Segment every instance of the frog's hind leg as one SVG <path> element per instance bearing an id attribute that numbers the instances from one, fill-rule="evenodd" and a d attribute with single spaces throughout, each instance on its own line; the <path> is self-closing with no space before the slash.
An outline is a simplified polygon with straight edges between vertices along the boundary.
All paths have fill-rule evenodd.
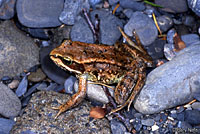
<path id="1" fill-rule="evenodd" d="M 143 62 L 139 62 L 137 66 L 138 66 L 137 69 L 138 67 L 138 72 L 134 72 L 137 73 L 138 73 L 137 81 L 133 89 L 131 94 L 128 98 L 121 106 L 117 108 L 112 110 L 111 113 L 114 113 L 122 109 L 126 106 L 128 105 L 128 111 L 129 109 L 131 104 L 135 98 L 135 97 L 139 92 L 143 86 L 145 81 L 146 76 L 144 63 Z"/>
<path id="2" fill-rule="evenodd" d="M 120 32 L 121 32 L 122 36 L 125 38 L 129 45 L 133 47 L 139 51 L 145 54 L 146 54 L 146 52 L 141 43 L 138 36 L 134 30 L 133 33 L 137 43 L 137 45 L 128 37 L 120 27 L 118 27 Z"/>
<path id="3" fill-rule="evenodd" d="M 58 107 L 52 107 L 52 109 L 54 109 L 59 110 L 59 111 L 55 117 L 56 118 L 63 112 L 64 112 L 69 109 L 77 105 L 84 99 L 86 95 L 87 85 L 87 74 L 83 74 L 85 75 L 81 75 L 79 78 L 79 83 L 78 92 L 71 97 L 70 100 L 69 100 L 65 103 L 61 105 Z"/>

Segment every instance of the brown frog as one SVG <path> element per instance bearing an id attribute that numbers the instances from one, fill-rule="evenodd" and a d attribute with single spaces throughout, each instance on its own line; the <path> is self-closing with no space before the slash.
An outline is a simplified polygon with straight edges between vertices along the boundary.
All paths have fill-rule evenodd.
<path id="1" fill-rule="evenodd" d="M 82 101 L 86 94 L 87 84 L 87 80 L 101 83 L 108 84 L 118 83 L 115 89 L 115 100 L 119 105 L 118 109 L 114 109 L 110 112 L 116 112 L 128 105 L 128 109 L 129 108 L 136 95 L 140 90 L 144 84 L 145 78 L 146 77 L 145 68 L 148 66 L 152 66 L 152 60 L 141 44 L 138 37 L 136 36 L 137 45 L 130 41 L 130 40 L 123 31 L 119 28 L 120 31 L 129 43 L 129 45 L 122 43 L 117 42 L 114 46 L 110 46 L 101 44 L 90 44 L 76 41 L 66 40 L 58 47 L 52 50 L 50 54 L 50 58 L 60 67 L 71 72 L 74 72 L 79 79 L 79 85 L 78 92 L 72 96 L 70 100 L 58 107 L 53 109 L 58 109 L 59 111 L 56 117 L 57 117 L 63 112 L 77 105 Z"/>

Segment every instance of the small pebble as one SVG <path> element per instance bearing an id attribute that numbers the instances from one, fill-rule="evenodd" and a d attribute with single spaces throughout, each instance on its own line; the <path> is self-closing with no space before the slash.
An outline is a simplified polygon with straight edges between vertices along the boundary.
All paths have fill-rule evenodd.
<path id="1" fill-rule="evenodd" d="M 75 1 L 69 0 L 65 0 L 64 7 L 62 13 L 60 14 L 59 19 L 62 23 L 69 25 L 74 25 L 74 24 L 76 20 L 77 14 L 78 16 L 79 12 L 80 14 L 83 8 L 87 10 L 88 11 L 90 7 L 89 1 L 87 0 L 81 0 Z"/>
<path id="2" fill-rule="evenodd" d="M 168 43 L 173 44 L 174 42 L 174 38 L 173 40 L 174 35 L 176 32 L 174 28 L 170 29 L 167 33 L 167 39 Z"/>
<path id="3" fill-rule="evenodd" d="M 163 15 L 164 16 L 160 16 L 156 18 L 159 26 L 162 32 L 166 32 L 167 30 L 173 26 L 173 22 L 171 18 L 169 16 Z"/>
<path id="4" fill-rule="evenodd" d="M 195 23 L 195 18 L 192 16 L 186 15 L 188 16 L 184 16 L 183 21 L 183 23 L 184 25 L 192 27 Z"/>
<path id="5" fill-rule="evenodd" d="M 142 119 L 141 121 L 142 125 L 149 126 L 153 126 L 155 122 L 153 119 Z"/>
<path id="6" fill-rule="evenodd" d="M 124 9 L 123 12 L 126 16 L 126 17 L 131 18 L 131 17 L 133 13 L 134 12 L 130 9 Z"/>
<path id="7" fill-rule="evenodd" d="M 135 112 L 134 117 L 137 118 L 141 119 L 143 116 L 141 113 L 136 113 Z"/>
<path id="8" fill-rule="evenodd" d="M 19 84 L 19 80 L 13 80 L 12 82 L 8 84 L 8 87 L 12 89 L 17 88 Z"/>
<path id="9" fill-rule="evenodd" d="M 187 35 L 182 35 L 181 38 L 183 40 L 187 47 L 192 44 L 198 42 L 200 42 L 200 39 L 198 35 L 196 34 L 185 34 Z"/>
<path id="10" fill-rule="evenodd" d="M 110 123 L 111 125 L 111 130 L 113 134 L 123 134 L 127 131 L 125 126 L 120 122 L 114 119 L 113 120 L 112 119 Z"/>
<path id="11" fill-rule="evenodd" d="M 28 84 L 27 76 L 24 76 L 24 77 L 19 84 L 19 85 L 16 91 L 15 92 L 18 97 L 20 97 L 26 93 Z"/>
<path id="12" fill-rule="evenodd" d="M 0 19 L 10 19 L 14 16 L 15 12 L 15 6 L 16 0 L 0 0 Z"/>
<path id="13" fill-rule="evenodd" d="M 200 102 L 194 102 L 191 106 L 192 108 L 200 111 Z"/>
<path id="14" fill-rule="evenodd" d="M 65 92 L 71 94 L 75 93 L 74 92 L 74 84 L 77 79 L 76 77 L 72 76 L 71 76 L 67 78 L 64 84 L 65 88 Z"/>
<path id="15" fill-rule="evenodd" d="M 157 124 L 154 124 L 151 129 L 153 131 L 155 131 L 159 129 L 159 126 L 155 125 Z"/>
<path id="16" fill-rule="evenodd" d="M 12 78 L 11 78 L 8 76 L 3 76 L 1 79 L 1 80 L 4 84 L 8 84 L 8 83 L 12 82 Z"/>
<path id="17" fill-rule="evenodd" d="M 174 118 L 169 116 L 167 118 L 172 121 L 174 121 Z"/>
<path id="18" fill-rule="evenodd" d="M 139 123 L 134 123 L 134 125 L 133 125 L 136 131 L 140 131 L 142 129 L 142 125 L 139 121 Z"/>
<path id="19" fill-rule="evenodd" d="M 46 76 L 43 72 L 41 68 L 39 68 L 39 70 L 38 68 L 36 72 L 30 72 L 32 73 L 28 76 L 28 80 L 34 82 L 39 82 L 45 79 L 46 77 Z"/>
<path id="20" fill-rule="evenodd" d="M 175 110 L 171 110 L 170 113 L 172 114 L 176 114 L 178 112 Z"/>

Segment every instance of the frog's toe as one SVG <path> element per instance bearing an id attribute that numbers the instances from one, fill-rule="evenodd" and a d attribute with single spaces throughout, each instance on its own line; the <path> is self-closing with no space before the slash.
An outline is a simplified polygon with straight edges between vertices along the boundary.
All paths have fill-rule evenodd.
<path id="1" fill-rule="evenodd" d="M 60 111 L 56 114 L 55 119 L 62 113 L 67 110 L 65 108 L 63 103 L 62 105 L 61 105 L 57 107 L 50 107 L 55 110 L 59 110 Z"/>

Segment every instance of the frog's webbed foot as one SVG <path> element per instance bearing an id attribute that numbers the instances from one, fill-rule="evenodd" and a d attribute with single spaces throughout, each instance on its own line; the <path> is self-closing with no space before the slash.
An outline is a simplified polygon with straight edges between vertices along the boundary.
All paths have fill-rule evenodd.
<path id="1" fill-rule="evenodd" d="M 87 74 L 83 74 L 85 75 L 81 75 L 79 78 L 79 83 L 78 92 L 71 97 L 70 100 L 69 100 L 65 103 L 63 104 L 59 101 L 57 102 L 62 104 L 61 105 L 57 107 L 52 107 L 52 109 L 59 110 L 59 111 L 55 117 L 55 119 L 62 113 L 71 108 L 77 105 L 83 100 L 86 95 L 87 83 Z"/>
<path id="2" fill-rule="evenodd" d="M 137 78 L 135 77 L 133 78 L 138 80 L 137 81 L 135 85 L 131 84 L 133 85 L 128 85 L 130 86 L 127 88 L 131 88 L 132 90 L 131 94 L 130 95 L 126 101 L 119 107 L 115 109 L 112 110 L 110 114 L 119 111 L 128 105 L 128 112 L 129 110 L 129 109 L 132 103 L 135 98 L 135 97 L 141 89 L 143 87 L 145 80 L 146 75 L 144 69 L 145 71 L 145 67 L 143 63 L 138 63 L 138 66 L 141 66 L 136 68 L 138 69 L 135 70 L 135 74 L 139 75 L 138 76 Z M 117 88 L 122 88 L 119 86 L 121 85 L 117 86 Z M 123 89 L 119 89 L 117 90 L 121 90 Z M 128 77 L 130 78 L 131 75 Z M 131 74 L 130 72 L 128 73 Z M 129 87 L 131 86 L 132 86 L 133 87 Z M 132 74 L 134 74 L 133 72 Z M 125 77 L 126 79 L 126 76 Z"/>

